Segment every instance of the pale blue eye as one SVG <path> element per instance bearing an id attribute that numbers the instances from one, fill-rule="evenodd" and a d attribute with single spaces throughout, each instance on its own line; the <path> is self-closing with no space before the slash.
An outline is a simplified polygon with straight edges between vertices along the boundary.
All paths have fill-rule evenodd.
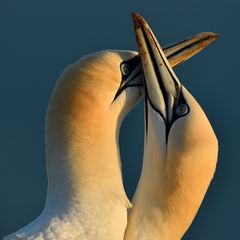
<path id="1" fill-rule="evenodd" d="M 189 110 L 187 105 L 185 104 L 180 104 L 176 106 L 176 110 L 175 111 L 177 116 L 182 116 L 188 113 Z"/>
<path id="2" fill-rule="evenodd" d="M 130 72 L 130 68 L 128 64 L 126 63 L 122 63 L 120 67 L 122 75 L 124 76 L 128 76 Z"/>

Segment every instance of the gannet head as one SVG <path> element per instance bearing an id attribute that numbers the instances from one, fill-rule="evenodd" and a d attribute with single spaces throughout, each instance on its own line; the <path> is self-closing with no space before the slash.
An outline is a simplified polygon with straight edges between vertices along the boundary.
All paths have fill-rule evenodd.
<path id="1" fill-rule="evenodd" d="M 110 50 L 108 51 L 103 51 L 88 55 L 82 58 L 77 62 L 67 67 L 60 77 L 53 92 L 48 109 L 46 123 L 46 137 L 47 147 L 49 144 L 49 137 L 52 137 L 62 131 L 64 137 L 70 137 L 76 135 L 82 135 L 86 136 L 85 140 L 92 134 L 96 135 L 91 139 L 101 138 L 105 135 L 101 131 L 101 137 L 97 133 L 102 130 L 111 129 L 115 131 L 123 118 L 134 106 L 140 98 L 142 94 L 142 79 L 139 62 L 139 58 L 136 52 L 130 51 L 118 51 Z M 61 138 L 56 137 L 56 146 L 59 147 L 58 143 Z"/>
<path id="2" fill-rule="evenodd" d="M 77 62 L 69 66 L 63 73 L 59 80 L 53 96 L 56 95 L 56 91 L 60 89 L 63 99 L 65 96 L 70 98 L 81 97 L 81 102 L 85 103 L 91 110 L 100 108 L 103 111 L 123 112 L 125 114 L 131 109 L 138 100 L 142 93 L 142 81 L 139 56 L 138 58 L 137 52 L 121 50 L 123 51 L 112 50 L 108 50 L 86 55 Z"/>
<path id="3" fill-rule="evenodd" d="M 103 184 L 102 189 L 108 194 L 117 196 L 120 192 L 123 197 L 119 198 L 127 199 L 123 188 L 121 176 L 121 171 L 119 159 L 119 153 L 117 144 L 119 127 L 122 119 L 134 106 L 141 96 L 142 92 L 142 77 L 140 73 L 140 62 L 136 52 L 128 51 L 118 51 L 110 50 L 100 52 L 85 56 L 78 61 L 67 68 L 60 77 L 53 92 L 49 105 L 46 120 L 46 150 L 48 166 L 49 182 L 51 182 L 51 176 L 54 176 L 54 181 L 68 182 L 64 178 L 70 178 L 68 185 L 78 189 L 71 192 L 76 192 L 80 189 L 86 188 L 89 192 L 93 183 L 98 180 L 98 187 Z M 106 182 L 112 183 L 107 186 Z"/>
<path id="4" fill-rule="evenodd" d="M 213 130 L 206 116 L 200 106 L 190 93 L 185 88 L 181 83 L 175 74 L 150 28 L 141 16 L 134 14 L 133 16 L 135 25 L 136 37 L 140 52 L 142 67 L 144 75 L 145 91 L 145 124 L 146 128 L 145 143 L 145 153 L 142 173 L 140 183 L 144 185 L 145 192 L 143 201 L 149 206 L 150 211 L 156 211 L 152 216 L 157 217 L 151 222 L 158 222 L 161 217 L 161 227 L 165 225 L 169 228 L 166 239 L 180 239 L 190 225 L 201 203 L 214 174 L 216 165 L 218 148 L 218 142 Z M 156 214 L 161 208 L 161 216 Z"/>
<path id="5" fill-rule="evenodd" d="M 133 108 L 142 95 L 143 85 L 141 73 L 140 60 L 137 52 L 131 51 L 121 50 L 112 50 L 108 51 L 104 51 L 91 55 L 85 57 L 79 62 L 82 62 L 84 66 L 84 72 L 86 69 L 86 74 L 91 75 L 90 79 L 94 80 L 88 84 L 92 85 L 93 84 L 99 94 L 96 97 L 96 101 L 99 102 L 108 109 L 115 112 L 115 114 L 119 114 L 123 117 Z"/>
<path id="6" fill-rule="evenodd" d="M 59 152 L 59 146 L 64 145 L 69 147 L 79 145 L 78 150 L 82 152 L 89 148 L 89 146 L 100 146 L 99 141 L 103 143 L 110 140 L 109 134 L 117 135 L 120 123 L 123 118 L 134 106 L 141 96 L 142 92 L 142 78 L 140 72 L 139 58 L 136 52 L 128 51 L 118 51 L 110 50 L 108 51 L 103 51 L 88 55 L 66 68 L 58 80 L 52 95 L 47 112 L 46 123 L 46 137 L 47 155 L 55 147 Z"/>

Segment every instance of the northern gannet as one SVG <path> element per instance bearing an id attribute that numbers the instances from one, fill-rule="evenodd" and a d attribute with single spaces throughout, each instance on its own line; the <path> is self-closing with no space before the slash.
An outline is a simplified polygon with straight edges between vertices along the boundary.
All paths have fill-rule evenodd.
<path id="1" fill-rule="evenodd" d="M 118 142 L 118 134 L 120 125 L 123 118 L 133 107 L 142 95 L 143 89 L 140 62 L 136 52 L 128 51 L 109 51 L 100 52 L 83 57 L 76 63 L 69 66 L 59 78 L 50 101 L 46 117 L 46 125 L 45 138 L 48 181 L 47 200 L 42 214 L 32 222 L 16 232 L 5 237 L 4 240 L 15 240 L 19 239 L 30 240 L 122 240 L 127 222 L 127 210 L 131 205 L 123 189 Z M 201 42 L 208 44 L 216 38 L 212 33 L 201 34 L 165 49 L 173 66 L 178 64 L 204 48 Z"/>
<path id="2" fill-rule="evenodd" d="M 180 240 L 192 222 L 200 206 L 214 174 L 217 160 L 218 146 L 218 142 L 214 132 L 205 114 L 195 99 L 180 82 L 171 67 L 165 55 L 150 28 L 142 17 L 137 14 L 133 14 L 137 42 L 140 52 L 142 67 L 144 75 L 145 91 L 145 131 L 144 158 L 141 176 L 133 200 L 133 207 L 130 211 L 124 240 Z"/>

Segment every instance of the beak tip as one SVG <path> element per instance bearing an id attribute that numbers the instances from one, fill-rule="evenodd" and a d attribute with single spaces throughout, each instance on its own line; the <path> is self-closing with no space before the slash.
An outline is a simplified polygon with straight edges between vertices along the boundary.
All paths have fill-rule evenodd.
<path id="1" fill-rule="evenodd" d="M 220 37 L 219 34 L 213 33 L 212 32 L 212 36 L 213 40 L 216 40 Z"/>
<path id="2" fill-rule="evenodd" d="M 132 16 L 134 24 L 135 30 L 141 27 L 140 25 L 139 18 L 139 14 L 135 13 L 132 13 Z"/>
<path id="3" fill-rule="evenodd" d="M 199 34 L 200 37 L 200 35 L 204 36 L 205 34 L 206 37 L 206 41 L 207 39 L 210 43 L 218 39 L 219 37 L 219 35 L 215 33 L 211 32 L 204 32 L 206 33 Z"/>
<path id="4" fill-rule="evenodd" d="M 204 36 L 205 34 L 205 38 L 203 42 L 202 43 L 202 47 L 204 48 L 208 46 L 210 44 L 215 41 L 219 38 L 219 35 L 215 33 L 211 32 L 207 32 L 202 34 Z M 201 35 L 200 33 L 199 35 Z"/>
<path id="5" fill-rule="evenodd" d="M 134 20 L 139 19 L 140 16 L 141 15 L 135 12 L 132 12 L 132 16 Z"/>
<path id="6" fill-rule="evenodd" d="M 219 38 L 219 35 L 215 33 L 211 32 L 206 32 L 205 34 L 211 39 L 215 40 Z"/>
<path id="7" fill-rule="evenodd" d="M 147 26 L 147 24 L 143 17 L 139 14 L 135 12 L 134 13 L 133 11 L 132 16 L 134 23 L 134 25 L 136 29 L 141 27 L 141 25 Z"/>

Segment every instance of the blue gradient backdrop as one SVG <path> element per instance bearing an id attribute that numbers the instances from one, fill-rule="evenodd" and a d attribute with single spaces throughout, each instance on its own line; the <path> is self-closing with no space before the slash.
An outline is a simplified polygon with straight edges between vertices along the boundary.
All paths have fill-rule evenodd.
<path id="1" fill-rule="evenodd" d="M 165 1 L 150 0 L 146 1 L 79 1 L 75 0 L 65 1 L 1 0 L 0 5 L 0 156 L 0 237 L 16 230 L 33 220 L 41 211 L 44 205 L 47 184 L 44 151 L 44 118 L 49 98 L 57 78 L 66 66 L 85 54 L 105 49 L 126 49 L 137 50 L 136 46 L 131 15 L 132 10 L 141 13 L 150 24 L 161 44 L 163 45 L 196 33 L 206 31 L 212 31 L 220 34 L 220 39 L 208 48 L 176 70 L 179 77 L 185 85 L 200 103 L 210 120 L 218 137 L 220 146 L 218 166 L 216 174 L 198 214 L 185 236 L 184 239 L 204 240 L 239 239 L 240 192 L 239 121 L 240 117 L 239 104 L 239 97 L 240 79 L 238 79 L 240 38 L 239 25 L 240 19 L 239 14 L 240 4 L 239 0 Z M 127 193 L 132 196 L 141 168 L 143 141 L 143 103 L 140 103 L 124 122 L 121 130 L 120 139 L 121 152 L 123 163 L 123 175 Z"/>

